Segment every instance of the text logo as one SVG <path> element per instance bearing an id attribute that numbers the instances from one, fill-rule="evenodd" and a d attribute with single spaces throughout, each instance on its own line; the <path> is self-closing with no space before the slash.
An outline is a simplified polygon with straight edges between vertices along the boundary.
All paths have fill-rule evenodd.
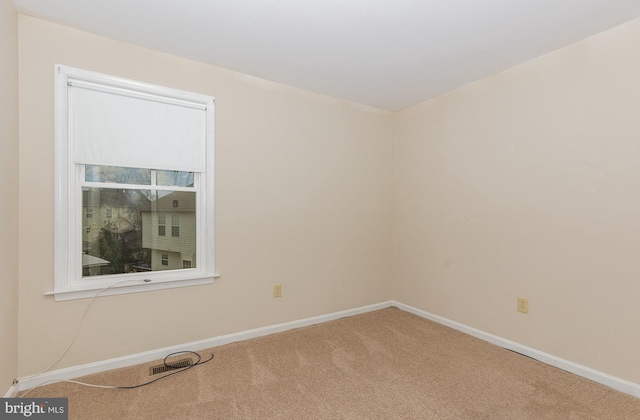
<path id="1" fill-rule="evenodd" d="M 68 398 L 5 398 L 1 399 L 0 412 L 0 420 L 30 419 L 49 420 L 68 420 Z"/>

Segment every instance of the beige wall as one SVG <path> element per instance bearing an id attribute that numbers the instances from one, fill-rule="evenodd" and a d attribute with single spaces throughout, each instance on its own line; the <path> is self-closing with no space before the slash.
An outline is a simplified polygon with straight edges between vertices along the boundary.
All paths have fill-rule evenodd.
<path id="1" fill-rule="evenodd" d="M 56 358 L 74 332 L 87 301 L 56 302 L 42 294 L 53 287 L 53 63 L 58 63 L 211 95 L 217 98 L 216 220 L 217 266 L 222 277 L 213 285 L 97 299 L 72 350 L 56 368 L 91 362 L 388 300 L 396 300 L 639 384 L 640 368 L 635 359 L 640 343 L 636 320 L 640 319 L 638 250 L 640 243 L 640 82 L 640 24 L 638 20 L 396 114 L 385 113 L 217 68 L 113 41 L 32 18 L 20 16 L 20 235 L 20 377 L 39 371 Z M 15 15 L 7 0 L 2 15 L 1 71 L 15 78 L 16 66 L 4 58 L 15 56 Z M 1 335 L 3 354 L 15 347 L 15 301 L 3 294 L 2 321 L 13 320 Z M 2 141 L 2 170 L 17 171 L 15 143 Z M 16 268 L 15 235 L 0 243 L 4 265 Z M 0 117 L 15 121 L 15 99 L 2 95 Z M 530 313 L 525 316 L 514 311 L 516 296 L 530 298 Z M 15 376 L 15 357 L 7 361 L 0 380 Z M 284 298 L 272 299 L 272 284 L 284 284 Z M 17 189 L 5 181 L 2 193 L 17 199 Z M 4 208 L 8 218 L 16 219 L 16 209 Z"/>
<path id="2" fill-rule="evenodd" d="M 17 220 L 18 216 L 18 57 L 18 16 L 10 0 L 0 0 L 0 195 L 2 202 L 0 209 L 0 219 L 5 221 L 0 238 L 0 265 L 2 271 L 0 281 L 0 396 L 10 387 L 13 379 L 17 377 L 18 347 L 18 256 L 17 248 L 18 236 Z"/>
<path id="3" fill-rule="evenodd" d="M 136 47 L 20 15 L 19 39 L 20 55 L 20 255 L 23 262 L 20 266 L 20 375 L 34 374 L 56 358 L 73 334 L 88 300 L 57 302 L 42 294 L 53 288 L 53 63 L 57 63 L 215 96 L 217 100 L 216 173 L 216 245 L 217 268 L 222 277 L 213 285 L 99 298 L 90 311 L 76 343 L 57 368 L 101 360 L 380 302 L 389 299 L 391 273 L 392 115 L 253 78 L 233 72 Z M 283 283 L 283 298 L 271 298 L 274 283 Z"/>
<path id="4" fill-rule="evenodd" d="M 640 19 L 398 113 L 395 119 L 394 252 L 394 297 L 398 301 L 639 384 L 640 366 L 637 359 L 640 346 L 640 304 L 640 98 Z M 516 312 L 516 296 L 529 297 L 531 311 L 527 316 Z"/>

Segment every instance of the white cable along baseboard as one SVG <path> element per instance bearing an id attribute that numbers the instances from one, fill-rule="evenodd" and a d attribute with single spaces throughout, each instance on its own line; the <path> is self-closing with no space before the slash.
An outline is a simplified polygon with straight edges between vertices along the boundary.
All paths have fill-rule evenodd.
<path id="1" fill-rule="evenodd" d="M 268 335 L 382 309 L 392 306 L 446 326 L 509 350 L 517 352 L 547 364 L 588 379 L 635 397 L 640 398 L 640 385 L 613 376 L 543 352 L 477 329 L 430 313 L 395 301 L 389 301 L 337 312 L 235 333 L 198 341 L 112 359 L 47 372 L 35 377 L 27 377 L 19 380 L 18 384 L 11 387 L 5 397 L 15 396 L 18 392 L 26 390 L 48 381 L 72 379 L 91 374 L 105 371 L 163 359 L 168 354 L 181 351 L 199 351 L 231 343 Z"/>
<path id="2" fill-rule="evenodd" d="M 50 371 L 37 376 L 19 379 L 17 392 L 29 389 L 49 381 L 73 379 L 84 376 L 109 370 L 126 367 L 163 359 L 168 354 L 183 351 L 199 351 L 231 343 L 259 337 L 334 320 L 386 308 L 394 305 L 391 301 L 375 304 L 318 316 L 244 331 L 188 343 L 154 350 L 117 358 Z"/>

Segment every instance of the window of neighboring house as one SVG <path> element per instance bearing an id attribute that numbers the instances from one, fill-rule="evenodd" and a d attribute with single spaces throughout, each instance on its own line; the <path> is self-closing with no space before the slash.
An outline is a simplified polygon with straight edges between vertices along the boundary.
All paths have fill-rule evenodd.
<path id="1" fill-rule="evenodd" d="M 179 237 L 180 235 L 179 219 L 179 215 L 175 214 L 173 215 L 172 216 L 172 237 Z"/>
<path id="2" fill-rule="evenodd" d="M 183 260 L 183 267 L 184 269 L 191 268 L 192 268 L 192 261 L 188 260 Z"/>
<path id="3" fill-rule="evenodd" d="M 213 144 L 214 102 L 212 97 L 136 82 L 68 67 L 57 65 L 55 99 L 56 132 L 55 139 L 56 158 L 55 163 L 55 287 L 53 293 L 58 300 L 88 297 L 101 290 L 101 294 L 114 294 L 211 283 L 214 277 L 213 242 Z M 166 268 L 156 271 L 149 267 L 169 266 L 169 254 L 161 251 L 192 253 L 197 263 L 187 271 L 180 268 Z M 172 237 L 180 237 L 180 218 L 183 218 L 184 237 L 178 242 L 158 241 L 158 236 L 166 235 L 165 213 L 175 212 L 179 204 L 181 214 L 171 216 Z M 105 207 L 104 228 L 92 230 L 87 219 L 94 219 L 94 208 Z M 154 220 L 158 225 L 158 235 L 154 234 Z M 92 233 L 91 238 L 83 237 L 82 232 Z M 75 218 L 83 210 L 86 218 Z M 114 211 L 119 216 L 112 221 Z M 160 255 L 160 262 L 153 262 Z"/>
<path id="4" fill-rule="evenodd" d="M 165 236 L 166 232 L 166 226 L 165 215 L 163 214 L 159 214 L 158 217 L 158 235 L 161 236 Z"/>

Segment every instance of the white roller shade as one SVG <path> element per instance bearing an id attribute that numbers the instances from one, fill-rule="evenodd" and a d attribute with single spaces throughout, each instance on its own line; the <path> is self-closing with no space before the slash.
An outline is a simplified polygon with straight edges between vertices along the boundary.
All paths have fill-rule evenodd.
<path id="1" fill-rule="evenodd" d="M 69 138 L 73 145 L 75 163 L 201 172 L 205 172 L 207 112 L 205 104 L 169 97 L 154 95 L 143 92 L 77 80 L 70 80 L 68 89 L 69 123 Z"/>

